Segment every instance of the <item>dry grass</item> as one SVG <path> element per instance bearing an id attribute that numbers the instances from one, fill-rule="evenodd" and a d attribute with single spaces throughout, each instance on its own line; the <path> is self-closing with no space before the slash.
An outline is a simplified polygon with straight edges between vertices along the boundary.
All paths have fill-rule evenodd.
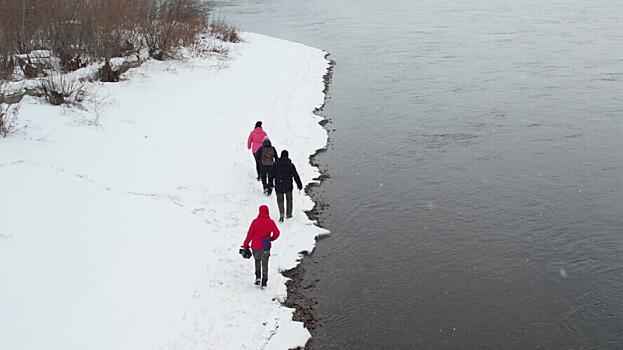
<path id="1" fill-rule="evenodd" d="M 51 105 L 69 105 L 78 106 L 84 101 L 87 95 L 87 89 L 85 84 L 70 74 L 55 74 L 42 79 L 40 88 L 41 88 L 42 95 Z"/>
<path id="2" fill-rule="evenodd" d="M 213 21 L 210 25 L 210 34 L 223 41 L 228 42 L 235 43 L 239 43 L 241 40 L 238 30 L 234 27 L 226 23 L 223 18 L 218 18 Z"/>

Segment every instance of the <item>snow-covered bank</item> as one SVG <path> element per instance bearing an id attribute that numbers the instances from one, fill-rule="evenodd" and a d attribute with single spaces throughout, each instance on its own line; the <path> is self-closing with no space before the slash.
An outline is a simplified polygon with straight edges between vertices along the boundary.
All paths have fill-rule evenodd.
<path id="1" fill-rule="evenodd" d="M 253 261 L 243 259 L 236 253 L 260 204 L 269 204 L 273 218 L 277 212 L 275 198 L 262 196 L 261 186 L 255 179 L 253 159 L 246 147 L 246 137 L 256 120 L 261 120 L 278 150 L 286 148 L 306 184 L 319 175 L 308 163 L 308 156 L 326 143 L 327 135 L 312 111 L 324 102 L 322 77 L 328 65 L 321 50 L 255 34 L 245 34 L 245 43 L 234 46 L 226 68 L 217 60 L 193 59 L 183 63 L 150 61 L 127 74 L 126 82 L 96 85 L 98 97 L 107 96 L 108 105 L 99 112 L 100 126 L 89 125 L 94 116 L 83 111 L 49 106 L 27 96 L 19 112 L 21 130 L 0 142 L 0 335 L 0 349 L 130 349 L 284 349 L 304 344 L 309 334 L 300 323 L 291 321 L 292 311 L 279 305 L 286 298 L 285 279 L 278 271 L 295 267 L 301 250 L 312 250 L 315 236 L 323 231 L 307 219 L 303 211 L 314 206 L 309 196 L 295 192 L 295 218 L 279 225 L 283 233 L 271 252 L 269 286 L 264 292 L 253 285 Z"/>

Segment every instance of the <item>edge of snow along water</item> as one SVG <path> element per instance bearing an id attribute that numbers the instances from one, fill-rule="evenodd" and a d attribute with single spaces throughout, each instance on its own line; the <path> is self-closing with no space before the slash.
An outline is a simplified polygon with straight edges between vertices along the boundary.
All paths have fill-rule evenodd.
<path id="1" fill-rule="evenodd" d="M 0 142 L 0 349 L 100 349 L 104 350 L 203 349 L 286 349 L 304 345 L 310 335 L 301 322 L 292 321 L 293 310 L 281 305 L 287 296 L 286 279 L 280 272 L 297 266 L 301 251 L 313 251 L 316 235 L 327 233 L 304 214 L 315 204 L 303 191 L 294 193 L 295 218 L 278 225 L 282 233 L 271 251 L 269 285 L 265 291 L 253 286 L 253 261 L 243 259 L 236 253 L 260 204 L 268 204 L 273 218 L 278 217 L 275 196 L 266 197 L 255 178 L 254 163 L 245 141 L 256 120 L 261 120 L 277 150 L 288 149 L 305 185 L 313 181 L 321 173 L 309 163 L 309 156 L 327 144 L 327 134 L 314 110 L 324 104 L 323 77 L 329 66 L 324 51 L 258 34 L 244 33 L 245 42 L 230 46 L 229 59 L 199 58 L 167 62 L 150 61 L 126 74 L 126 80 L 116 84 L 88 83 L 99 102 L 90 111 L 49 106 L 36 99 L 26 96 L 19 110 L 19 130 Z"/>

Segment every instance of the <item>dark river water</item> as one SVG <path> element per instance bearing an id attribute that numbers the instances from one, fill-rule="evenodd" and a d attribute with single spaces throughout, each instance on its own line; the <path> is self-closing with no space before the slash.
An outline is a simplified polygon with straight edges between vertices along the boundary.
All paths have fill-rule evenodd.
<path id="1" fill-rule="evenodd" d="M 315 194 L 329 206 L 320 218 L 333 235 L 318 243 L 315 254 L 303 263 L 307 273 L 319 279 L 312 291 L 321 325 L 312 332 L 318 349 L 623 349 L 623 1 L 538 0 L 394 0 L 232 0 L 219 2 L 218 13 L 240 28 L 308 44 L 328 51 L 337 63 L 325 112 L 331 120 L 329 150 L 318 158 L 330 177 Z"/>

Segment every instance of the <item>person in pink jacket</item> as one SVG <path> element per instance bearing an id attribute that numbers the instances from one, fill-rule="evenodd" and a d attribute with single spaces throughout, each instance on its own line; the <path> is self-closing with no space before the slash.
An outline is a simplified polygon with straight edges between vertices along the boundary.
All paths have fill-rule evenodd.
<path id="1" fill-rule="evenodd" d="M 251 150 L 256 164 L 257 181 L 261 180 L 260 179 L 260 171 L 261 167 L 256 155 L 257 150 L 262 146 L 264 140 L 267 136 L 266 132 L 262 128 L 262 122 L 257 120 L 254 130 L 250 132 L 247 142 L 247 148 Z"/>

